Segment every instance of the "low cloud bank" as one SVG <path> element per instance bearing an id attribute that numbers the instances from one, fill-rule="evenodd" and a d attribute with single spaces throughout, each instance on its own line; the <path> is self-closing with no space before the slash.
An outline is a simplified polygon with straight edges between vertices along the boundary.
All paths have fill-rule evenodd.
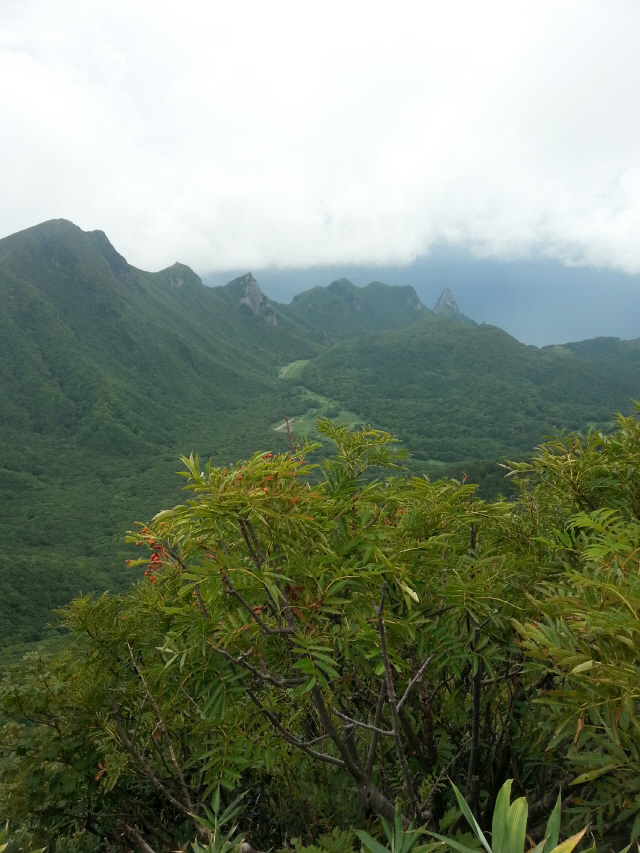
<path id="1" fill-rule="evenodd" d="M 0 230 L 4 235 L 49 218 L 65 217 L 85 228 L 102 228 L 133 264 L 154 270 L 180 260 L 200 270 L 342 264 L 407 265 L 437 244 L 464 245 L 477 256 L 508 259 L 537 257 L 640 273 L 640 52 L 640 5 L 626 2 L 506 2 L 400 3 L 391 10 L 370 4 L 327 2 L 320 7 L 290 2 L 221 4 L 152 2 L 50 0 L 6 1 L 0 11 L 0 75 L 11 84 L 0 89 L 0 117 L 6 132 L 0 136 L 3 188 Z"/>

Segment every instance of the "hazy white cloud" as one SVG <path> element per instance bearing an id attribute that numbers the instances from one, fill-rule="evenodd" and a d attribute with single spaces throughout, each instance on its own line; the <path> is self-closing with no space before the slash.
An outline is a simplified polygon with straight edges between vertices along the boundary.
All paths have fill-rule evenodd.
<path id="1" fill-rule="evenodd" d="M 65 217 L 85 228 L 102 228 L 133 264 L 154 270 L 180 259 L 199 270 L 334 263 L 403 263 L 443 240 L 472 246 L 478 254 L 512 257 L 540 254 L 640 273 L 640 5 L 634 0 L 399 2 L 212 2 L 153 0 L 4 0 L 0 7 L 0 233 L 7 234 L 49 218 Z"/>

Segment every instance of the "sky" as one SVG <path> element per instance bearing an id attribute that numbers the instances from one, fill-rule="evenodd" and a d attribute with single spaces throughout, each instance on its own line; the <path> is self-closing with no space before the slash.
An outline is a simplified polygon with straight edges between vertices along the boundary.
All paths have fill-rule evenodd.
<path id="1" fill-rule="evenodd" d="M 203 274 L 235 269 L 286 270 L 347 267 L 409 269 L 447 247 L 504 264 L 549 262 L 616 273 L 640 275 L 640 4 L 635 0 L 492 0 L 397 2 L 326 0 L 322 3 L 171 0 L 0 0 L 0 237 L 52 218 L 64 217 L 87 229 L 101 228 L 133 265 L 154 271 L 180 260 Z"/>

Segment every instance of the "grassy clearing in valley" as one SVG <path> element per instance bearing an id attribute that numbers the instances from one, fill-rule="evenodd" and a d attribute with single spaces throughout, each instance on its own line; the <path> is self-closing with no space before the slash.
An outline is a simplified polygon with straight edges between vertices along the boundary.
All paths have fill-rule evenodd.
<path id="1" fill-rule="evenodd" d="M 305 411 L 301 414 L 288 417 L 292 432 L 299 437 L 312 441 L 321 441 L 322 439 L 316 429 L 316 419 L 326 417 L 345 425 L 354 426 L 364 423 L 362 417 L 355 413 L 343 408 L 340 403 L 330 398 L 310 391 L 302 386 L 298 386 L 301 393 L 296 399 L 296 409 Z M 274 430 L 280 432 L 285 430 L 284 419 L 272 425 Z M 308 362 L 295 362 L 287 367 L 293 367 L 297 364 L 304 364 Z M 292 378 L 289 374 L 287 378 Z"/>
<path id="2" fill-rule="evenodd" d="M 300 378 L 304 369 L 310 360 L 306 359 L 307 360 L 297 360 L 286 365 L 280 369 L 279 377 L 282 379 L 293 379 Z"/>

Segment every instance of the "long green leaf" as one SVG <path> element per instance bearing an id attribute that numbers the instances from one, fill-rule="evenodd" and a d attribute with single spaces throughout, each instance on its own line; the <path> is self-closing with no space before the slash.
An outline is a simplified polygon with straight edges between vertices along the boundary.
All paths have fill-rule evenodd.
<path id="1" fill-rule="evenodd" d="M 558 843 L 560 830 L 561 814 L 561 795 L 559 794 L 555 805 L 548 822 L 545 834 L 546 840 L 542 850 L 546 850 L 551 851 Z"/>
<path id="2" fill-rule="evenodd" d="M 385 847 L 363 830 L 356 830 L 355 833 L 367 849 L 371 851 L 371 853 L 390 853 L 389 848 Z"/>
<path id="3" fill-rule="evenodd" d="M 569 784 L 575 785 L 594 780 L 614 769 L 616 769 L 620 766 L 616 764 L 610 764 L 603 767 L 584 773 L 580 775 Z"/>
<path id="4" fill-rule="evenodd" d="M 510 853 L 521 853 L 524 849 L 528 811 L 528 804 L 525 797 L 521 797 L 515 801 L 510 807 L 507 816 L 507 833 L 508 843 L 504 850 Z"/>
<path id="5" fill-rule="evenodd" d="M 510 797 L 512 781 L 509 779 L 504 783 L 499 792 L 497 797 L 492 820 L 492 846 L 495 853 L 507 853 L 507 816 L 510 805 Z"/>
<path id="6" fill-rule="evenodd" d="M 487 853 L 493 853 L 493 852 L 480 828 L 460 791 L 452 781 L 452 786 L 454 790 L 459 806 L 465 817 L 476 833 Z"/>
<path id="7" fill-rule="evenodd" d="M 447 845 L 460 853 L 477 853 L 477 848 L 470 848 L 452 839 L 447 838 L 437 833 L 428 830 L 429 834 L 443 842 Z M 489 853 L 492 853 L 489 847 L 488 849 Z M 380 851 L 374 851 L 374 853 L 380 853 Z"/>
<path id="8" fill-rule="evenodd" d="M 393 834 L 389 824 L 383 816 L 381 820 L 384 831 L 389 844 L 389 845 L 393 846 Z"/>
<path id="9" fill-rule="evenodd" d="M 401 814 L 398 808 L 396 808 L 394 816 L 394 845 L 392 845 L 392 850 L 396 853 L 402 853 L 404 844 L 402 818 Z"/>

